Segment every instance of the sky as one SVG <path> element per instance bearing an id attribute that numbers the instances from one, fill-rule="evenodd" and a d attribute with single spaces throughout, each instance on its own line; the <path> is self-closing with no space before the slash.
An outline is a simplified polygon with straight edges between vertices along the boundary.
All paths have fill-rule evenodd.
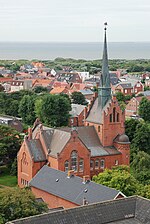
<path id="1" fill-rule="evenodd" d="M 126 1 L 118 0 L 0 0 L 0 41 L 15 41 L 52 42 L 103 42 L 103 25 L 107 20 L 108 26 L 108 37 L 110 42 L 125 42 L 150 41 L 150 30 L 149 26 L 150 18 L 150 0 L 124 0 Z"/>

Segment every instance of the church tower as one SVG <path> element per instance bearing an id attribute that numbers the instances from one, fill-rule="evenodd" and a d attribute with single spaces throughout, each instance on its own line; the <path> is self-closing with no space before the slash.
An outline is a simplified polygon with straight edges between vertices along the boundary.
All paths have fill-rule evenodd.
<path id="1" fill-rule="evenodd" d="M 104 46 L 103 51 L 102 68 L 102 73 L 100 77 L 100 81 L 98 89 L 98 105 L 101 110 L 102 110 L 108 101 L 109 100 L 111 99 L 111 92 L 110 81 L 110 77 L 108 65 L 108 59 L 107 50 L 107 46 L 106 29 L 107 29 L 106 27 L 107 23 L 105 23 L 105 25 L 104 32 L 105 30 L 104 37 Z"/>
<path id="2" fill-rule="evenodd" d="M 110 77 L 108 63 L 107 42 L 107 23 L 105 23 L 104 32 L 104 41 L 103 52 L 102 65 L 102 69 L 98 90 L 98 96 L 97 98 L 88 112 L 86 120 L 85 125 L 90 126 L 95 126 L 95 128 L 99 137 L 102 146 L 113 146 L 115 138 L 120 135 L 124 134 L 125 132 L 124 124 L 125 120 L 125 113 L 120 107 L 117 100 L 115 95 L 111 96 Z"/>

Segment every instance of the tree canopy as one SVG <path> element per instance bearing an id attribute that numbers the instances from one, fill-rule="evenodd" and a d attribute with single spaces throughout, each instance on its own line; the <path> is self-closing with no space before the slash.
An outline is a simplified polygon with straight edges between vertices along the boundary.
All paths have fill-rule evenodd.
<path id="1" fill-rule="evenodd" d="M 146 97 L 142 97 L 142 99 L 139 105 L 139 114 L 145 121 L 150 122 L 150 99 L 149 101 Z"/>
<path id="2" fill-rule="evenodd" d="M 36 114 L 44 124 L 49 125 L 52 127 L 56 127 L 65 126 L 68 124 L 69 112 L 71 110 L 71 106 L 70 101 L 66 96 L 60 95 L 55 95 L 47 94 L 45 95 L 36 101 L 35 106 L 35 110 Z"/>
<path id="3" fill-rule="evenodd" d="M 73 92 L 71 96 L 72 102 L 72 103 L 77 104 L 87 105 L 87 102 L 84 96 L 81 92 Z"/>
<path id="4" fill-rule="evenodd" d="M 1 188 L 0 191 L 0 223 L 3 224 L 9 221 L 13 220 L 30 216 L 39 214 L 43 212 L 47 211 L 47 207 L 45 203 L 39 202 L 36 201 L 34 196 L 32 193 L 29 189 L 9 188 Z"/>
<path id="5" fill-rule="evenodd" d="M 12 164 L 12 163 L 16 157 L 21 145 L 22 138 L 20 134 L 14 129 L 8 126 L 0 125 L 0 161 L 8 160 L 7 161 L 8 164 Z"/>

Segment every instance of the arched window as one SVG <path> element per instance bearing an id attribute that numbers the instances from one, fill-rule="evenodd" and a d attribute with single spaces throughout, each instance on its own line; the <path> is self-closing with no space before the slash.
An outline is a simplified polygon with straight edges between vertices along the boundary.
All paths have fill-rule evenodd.
<path id="1" fill-rule="evenodd" d="M 100 168 L 103 169 L 104 169 L 105 165 L 105 160 L 103 159 L 101 159 L 100 164 Z"/>
<path id="2" fill-rule="evenodd" d="M 72 151 L 71 156 L 71 169 L 75 171 L 77 171 L 78 163 L 77 158 L 78 156 L 76 151 Z"/>
<path id="3" fill-rule="evenodd" d="M 81 173 L 84 169 L 84 160 L 82 159 L 80 159 L 79 164 L 79 170 Z"/>
<path id="4" fill-rule="evenodd" d="M 95 169 L 99 169 L 99 160 L 97 158 L 95 161 Z"/>
<path id="5" fill-rule="evenodd" d="M 119 113 L 117 113 L 117 122 L 119 122 Z"/>
<path id="6" fill-rule="evenodd" d="M 110 122 L 112 122 L 112 114 L 110 114 Z"/>
<path id="7" fill-rule="evenodd" d="M 69 161 L 67 159 L 65 162 L 65 171 L 68 171 L 69 169 Z"/>
<path id="8" fill-rule="evenodd" d="M 90 169 L 93 170 L 94 166 L 94 161 L 92 159 L 90 162 Z"/>
<path id="9" fill-rule="evenodd" d="M 114 106 L 113 111 L 113 122 L 117 121 L 116 120 L 115 116 L 116 118 L 116 108 Z"/>
<path id="10" fill-rule="evenodd" d="M 28 163 L 26 156 L 26 153 L 24 152 L 22 156 L 21 163 L 21 172 L 22 172 L 26 173 L 28 170 L 27 171 L 28 167 L 27 169 Z"/>
<path id="11" fill-rule="evenodd" d="M 98 132 L 100 132 L 100 126 L 98 126 Z"/>

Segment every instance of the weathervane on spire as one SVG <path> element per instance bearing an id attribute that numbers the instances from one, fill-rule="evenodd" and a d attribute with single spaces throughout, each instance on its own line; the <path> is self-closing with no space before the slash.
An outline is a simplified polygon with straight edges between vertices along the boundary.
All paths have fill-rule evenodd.
<path id="1" fill-rule="evenodd" d="M 107 24 L 108 25 L 106 21 L 104 24 L 104 27 L 105 25 L 104 30 L 108 29 L 107 28 Z"/>

